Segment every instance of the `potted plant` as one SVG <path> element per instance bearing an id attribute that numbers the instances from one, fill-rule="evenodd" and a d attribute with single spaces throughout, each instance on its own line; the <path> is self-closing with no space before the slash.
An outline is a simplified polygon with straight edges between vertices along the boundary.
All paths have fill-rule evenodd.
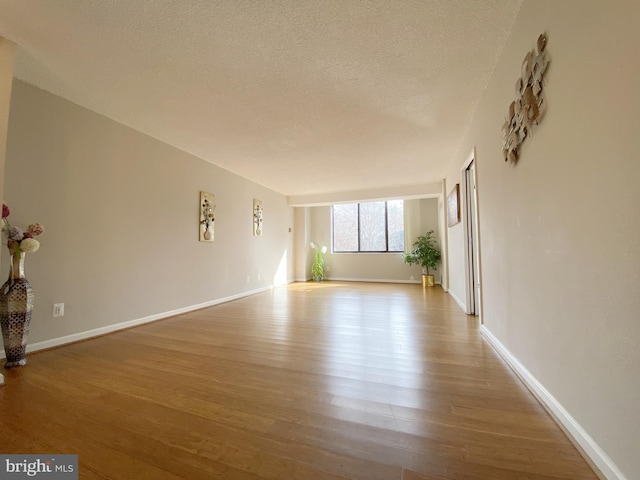
<path id="1" fill-rule="evenodd" d="M 313 242 L 310 243 L 311 248 L 315 250 L 315 260 L 312 266 L 311 272 L 313 280 L 318 282 L 323 280 L 325 273 L 327 269 L 324 259 L 323 255 L 327 250 L 326 246 L 323 246 L 320 248 Z"/>
<path id="2" fill-rule="evenodd" d="M 435 235 L 432 229 L 425 234 L 419 235 L 413 246 L 411 252 L 402 254 L 402 261 L 410 265 L 417 264 L 421 265 L 423 272 L 423 286 L 434 286 L 434 276 L 429 273 L 429 268 L 437 270 L 437 263 L 441 258 L 441 253 L 437 246 Z"/>

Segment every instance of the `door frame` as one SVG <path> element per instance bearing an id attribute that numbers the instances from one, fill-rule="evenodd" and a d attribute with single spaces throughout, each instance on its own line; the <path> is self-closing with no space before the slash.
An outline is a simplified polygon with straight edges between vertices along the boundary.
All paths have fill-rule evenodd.
<path id="1" fill-rule="evenodd" d="M 481 324 L 483 323 L 482 304 L 481 259 L 479 222 L 478 193 L 476 151 L 474 146 L 461 169 L 461 219 L 464 226 L 464 249 L 465 271 L 466 309 L 466 313 L 478 316 Z M 474 199 L 467 198 L 468 192 L 467 172 L 473 163 L 473 177 L 475 188 L 472 194 Z M 474 302 L 472 302 L 475 292 L 474 278 L 477 284 L 477 294 Z M 474 258 L 469 252 L 471 251 L 475 253 L 475 272 L 474 269 Z M 470 208 L 474 209 L 473 216 L 470 215 Z M 472 224 L 473 218 L 475 218 L 475 230 Z M 471 205 L 469 200 L 472 200 Z"/>

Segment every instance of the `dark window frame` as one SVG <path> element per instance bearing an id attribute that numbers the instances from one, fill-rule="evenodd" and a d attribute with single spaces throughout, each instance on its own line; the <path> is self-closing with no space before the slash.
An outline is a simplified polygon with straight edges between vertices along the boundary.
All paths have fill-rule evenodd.
<path id="1" fill-rule="evenodd" d="M 386 250 L 361 250 L 361 230 L 360 225 L 361 221 L 360 212 L 360 207 L 362 203 L 378 203 L 376 202 L 360 202 L 356 203 L 357 207 L 357 228 L 358 250 L 335 250 L 335 221 L 334 204 L 331 208 L 331 236 L 332 252 L 337 254 L 346 253 L 348 254 L 353 253 L 388 253 L 395 254 L 404 252 L 404 250 L 389 250 L 389 228 L 388 205 L 388 201 L 384 200 L 384 206 L 385 240 Z"/>

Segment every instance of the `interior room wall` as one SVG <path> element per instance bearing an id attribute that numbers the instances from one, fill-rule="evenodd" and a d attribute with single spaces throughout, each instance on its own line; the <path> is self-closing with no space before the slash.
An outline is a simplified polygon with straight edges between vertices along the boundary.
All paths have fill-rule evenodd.
<path id="1" fill-rule="evenodd" d="M 397 253 L 331 253 L 332 242 L 331 235 L 331 206 L 326 206 L 309 208 L 311 215 L 311 240 L 322 246 L 326 246 L 328 250 L 324 260 L 329 267 L 328 278 L 338 280 L 377 281 L 412 283 L 420 283 L 422 271 L 420 266 L 410 266 L 402 262 L 401 255 Z M 412 212 L 405 220 L 412 224 L 404 226 L 413 234 L 411 244 L 419 234 L 433 229 L 438 239 L 438 209 L 437 198 L 406 200 L 406 208 Z M 434 273 L 439 284 L 439 269 Z"/>
<path id="2" fill-rule="evenodd" d="M 10 109 L 15 53 L 15 44 L 12 42 L 0 37 L 0 197 L 2 199 L 4 183 L 4 171 L 6 152 L 6 145 L 8 122 Z"/>
<path id="3" fill-rule="evenodd" d="M 447 227 L 447 249 L 448 292 L 456 301 L 464 312 L 466 310 L 465 270 L 464 241 L 464 237 L 465 233 L 463 223 L 460 222 L 451 227 Z M 449 168 L 449 172 L 446 183 L 449 195 L 455 184 L 461 182 L 461 175 L 460 171 L 462 160 L 458 166 L 456 162 L 452 162 L 453 168 Z M 459 200 L 464 201 L 463 195 Z"/>
<path id="4" fill-rule="evenodd" d="M 0 198 L 3 198 L 4 174 L 6 147 L 6 143 L 12 83 L 14 67 L 15 49 L 15 44 L 1 37 L 0 38 Z M 4 376 L 0 372 L 0 385 L 4 385 Z M 4 255 L 8 255 L 2 251 L 0 258 Z"/>
<path id="5" fill-rule="evenodd" d="M 440 239 L 440 210 L 438 204 L 439 198 L 426 198 L 424 199 L 420 199 L 421 223 L 420 234 L 424 234 L 431 230 L 433 230 L 437 246 L 442 251 Z M 441 262 L 439 262 L 435 270 L 430 269 L 430 273 L 434 275 L 435 284 L 440 284 L 442 271 Z"/>
<path id="6" fill-rule="evenodd" d="M 458 153 L 448 171 L 447 186 L 460 182 L 460 169 L 474 145 L 476 149 L 484 316 L 485 328 L 546 391 L 557 411 L 576 422 L 572 427 L 593 444 L 584 443 L 609 478 L 640 478 L 640 376 L 637 369 L 640 364 L 640 209 L 640 163 L 637 156 L 640 149 L 640 93 L 638 87 L 640 76 L 640 2 L 620 0 L 605 2 L 526 0 L 520 11 L 519 18 Z M 524 142 L 517 165 L 508 165 L 503 161 L 501 128 L 515 95 L 514 88 L 524 58 L 542 32 L 547 32 L 550 63 L 544 88 L 548 110 L 542 122 Z M 464 278 L 462 225 L 449 229 L 450 289 L 464 299 Z"/>
<path id="7" fill-rule="evenodd" d="M 447 261 L 448 257 L 447 248 L 447 234 L 446 205 L 444 192 L 445 188 L 444 181 L 442 186 L 443 190 L 443 194 L 437 198 L 438 218 L 438 241 L 441 252 L 441 259 L 439 267 L 438 265 L 439 275 L 439 280 L 442 287 L 445 291 L 448 291 L 447 268 Z"/>
<path id="8" fill-rule="evenodd" d="M 310 213 L 308 207 L 294 207 L 294 221 L 295 225 L 294 230 L 295 252 L 295 277 L 296 281 L 305 281 L 310 278 L 311 256 L 309 243 L 311 242 L 310 233 Z"/>
<path id="9" fill-rule="evenodd" d="M 30 336 L 31 345 L 58 338 L 208 304 L 258 291 L 292 280 L 294 276 L 293 247 L 293 212 L 285 197 L 116 122 L 43 91 L 16 80 L 13 87 L 5 175 L 5 200 L 12 207 L 11 222 L 23 226 L 36 221 L 46 226 L 39 251 L 26 255 L 26 274 L 36 292 Z M 214 243 L 198 241 L 199 195 L 200 190 L 213 193 L 216 201 Z M 254 237 L 252 227 L 253 198 L 262 199 L 264 211 L 263 237 Z M 65 303 L 64 317 L 52 318 L 52 303 Z M 8 272 L 7 255 L 2 260 L 1 272 Z"/>

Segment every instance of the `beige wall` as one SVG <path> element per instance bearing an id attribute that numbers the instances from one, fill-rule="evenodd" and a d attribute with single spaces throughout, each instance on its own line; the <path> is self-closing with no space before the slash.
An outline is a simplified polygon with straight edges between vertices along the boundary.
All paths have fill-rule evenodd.
<path id="1" fill-rule="evenodd" d="M 293 278 L 293 234 L 287 231 L 293 224 L 293 209 L 288 207 L 285 197 L 58 97 L 16 81 L 13 88 L 6 167 L 5 199 L 12 208 L 12 223 L 24 226 L 37 220 L 46 227 L 40 251 L 26 256 L 26 273 L 34 288 L 36 297 L 30 337 L 31 344 L 223 299 L 288 281 Z M 216 194 L 215 243 L 198 242 L 198 210 L 200 189 Z M 264 236 L 252 237 L 252 198 L 262 199 L 264 208 Z M 52 318 L 52 303 L 65 302 L 65 317 Z M 5 254 L 1 272 L 9 271 Z"/>
<path id="2" fill-rule="evenodd" d="M 9 115 L 14 66 L 15 44 L 1 37 L 0 38 L 0 198 L 3 197 L 5 159 L 7 131 Z"/>
<path id="3" fill-rule="evenodd" d="M 0 38 L 0 199 L 3 198 L 4 170 L 5 162 L 7 128 L 8 122 L 14 65 L 15 44 L 1 37 Z M 4 377 L 0 372 L 0 385 L 4 384 Z M 1 252 L 0 258 L 3 256 Z"/>
<path id="4" fill-rule="evenodd" d="M 331 254 L 331 206 L 309 208 L 311 219 L 311 230 L 310 239 L 320 245 L 327 246 L 328 251 L 324 258 L 329 268 L 328 279 L 375 281 L 410 282 L 421 283 L 421 266 L 409 266 L 403 263 L 400 254 L 368 253 L 348 254 L 350 253 Z M 438 239 L 438 198 L 433 198 L 414 200 L 406 200 L 407 204 L 414 203 L 416 208 L 412 209 L 415 225 L 412 229 L 416 236 L 429 230 L 433 229 Z M 439 270 L 435 272 L 437 282 L 439 282 Z M 307 270 L 311 269 L 309 264 Z M 411 243 L 416 239 L 412 238 Z M 306 272 L 309 277 L 310 272 Z"/>
<path id="5" fill-rule="evenodd" d="M 634 1 L 587 2 L 583 1 L 527 0 L 457 157 L 452 161 L 447 178 L 448 186 L 460 182 L 460 169 L 472 147 L 476 145 L 482 260 L 484 320 L 486 327 L 595 441 L 628 479 L 640 478 L 640 276 L 640 90 L 640 3 Z M 526 140 L 519 163 L 510 167 L 503 161 L 501 151 L 501 127 L 514 94 L 514 85 L 525 53 L 534 46 L 538 34 L 547 31 L 549 40 L 548 48 L 552 61 L 545 86 L 549 112 L 532 136 Z M 462 262 L 462 225 L 449 229 L 450 289 L 464 300 L 464 272 Z"/>

